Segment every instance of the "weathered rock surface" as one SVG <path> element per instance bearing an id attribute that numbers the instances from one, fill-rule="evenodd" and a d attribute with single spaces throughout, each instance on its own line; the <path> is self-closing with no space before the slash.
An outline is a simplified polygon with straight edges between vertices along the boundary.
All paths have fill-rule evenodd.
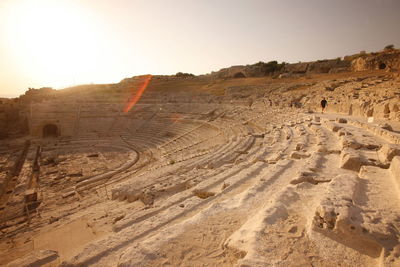
<path id="1" fill-rule="evenodd" d="M 24 267 L 45 266 L 50 264 L 54 261 L 59 257 L 57 252 L 56 251 L 46 250 L 39 250 L 41 251 L 36 251 L 14 261 L 7 264 L 7 267 Z"/>

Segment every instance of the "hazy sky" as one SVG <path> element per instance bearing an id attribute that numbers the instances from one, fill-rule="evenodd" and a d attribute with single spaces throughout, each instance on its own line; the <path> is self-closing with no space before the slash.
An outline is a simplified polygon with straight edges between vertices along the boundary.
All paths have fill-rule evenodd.
<path id="1" fill-rule="evenodd" d="M 126 77 L 142 74 L 173 74 L 180 71 L 202 74 L 228 66 L 274 60 L 290 62 L 307 61 L 349 55 L 363 50 L 374 51 L 382 49 L 385 45 L 392 44 L 400 48 L 400 0 L 172 0 L 0 0 L 0 95 L 20 95 L 29 87 L 37 88 L 47 86 L 58 88 L 79 84 L 117 82 Z"/>

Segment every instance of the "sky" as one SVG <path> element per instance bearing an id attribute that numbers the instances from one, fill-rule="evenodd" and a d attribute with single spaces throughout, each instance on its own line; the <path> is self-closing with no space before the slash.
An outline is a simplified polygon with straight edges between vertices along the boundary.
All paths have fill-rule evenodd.
<path id="1" fill-rule="evenodd" d="M 400 0 L 188 0 L 0 0 L 0 96 L 14 97 L 24 93 L 30 87 L 36 88 L 45 87 L 61 88 L 81 84 L 118 82 L 124 78 L 145 74 L 173 74 L 180 72 L 203 74 L 234 65 L 252 64 L 261 61 L 267 62 L 273 60 L 289 62 L 309 61 L 344 56 L 364 51 L 378 51 L 390 43 L 400 49 Z"/>

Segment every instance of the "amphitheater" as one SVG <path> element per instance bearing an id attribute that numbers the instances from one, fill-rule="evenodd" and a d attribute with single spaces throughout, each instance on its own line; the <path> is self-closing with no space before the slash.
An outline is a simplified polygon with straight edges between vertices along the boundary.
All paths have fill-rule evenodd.
<path id="1" fill-rule="evenodd" d="M 29 119 L 30 136 L 2 140 L 0 144 L 0 221 L 0 264 L 7 266 L 363 266 L 400 266 L 400 78 L 398 73 L 382 70 L 376 70 L 273 79 L 269 77 L 218 79 L 154 76 L 138 101 L 138 90 L 149 77 L 135 77 L 116 84 L 86 86 L 62 90 L 46 101 L 31 103 L 26 112 Z M 328 100 L 328 109 L 322 115 L 319 104 L 323 96 Z"/>

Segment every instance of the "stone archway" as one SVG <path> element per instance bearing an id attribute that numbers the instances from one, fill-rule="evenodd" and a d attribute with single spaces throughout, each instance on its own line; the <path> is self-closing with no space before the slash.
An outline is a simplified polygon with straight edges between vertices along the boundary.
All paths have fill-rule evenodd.
<path id="1" fill-rule="evenodd" d="M 246 77 L 242 72 L 238 72 L 236 73 L 235 73 L 233 77 L 236 78 L 245 78 Z"/>
<path id="2" fill-rule="evenodd" d="M 381 62 L 379 65 L 379 69 L 385 69 L 387 67 L 385 63 Z"/>
<path id="3" fill-rule="evenodd" d="M 59 135 L 59 130 L 57 126 L 53 124 L 47 124 L 43 127 L 42 134 L 43 138 L 52 137 L 58 137 Z"/>

